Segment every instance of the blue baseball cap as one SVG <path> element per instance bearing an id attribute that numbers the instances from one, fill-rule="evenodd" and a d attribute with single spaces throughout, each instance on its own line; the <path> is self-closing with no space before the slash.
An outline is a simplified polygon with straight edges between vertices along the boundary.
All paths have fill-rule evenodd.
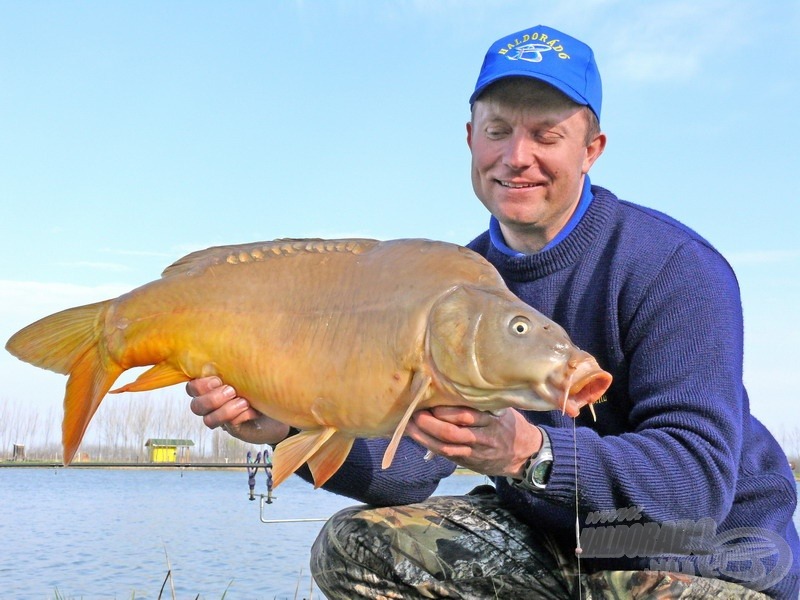
<path id="1" fill-rule="evenodd" d="M 592 49 L 581 41 L 549 27 L 539 25 L 504 37 L 494 43 L 487 52 L 473 93 L 470 98 L 470 106 L 489 85 L 500 79 L 508 77 L 531 77 L 542 81 L 556 88 L 578 104 L 588 106 L 599 119 L 602 100 L 602 84 Z"/>

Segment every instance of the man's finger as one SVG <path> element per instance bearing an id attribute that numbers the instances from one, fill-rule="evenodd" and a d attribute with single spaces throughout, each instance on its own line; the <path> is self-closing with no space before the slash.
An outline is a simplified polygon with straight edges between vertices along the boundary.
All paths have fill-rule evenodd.
<path id="1" fill-rule="evenodd" d="M 207 393 L 221 386 L 222 384 L 221 380 L 215 376 L 204 377 L 191 380 L 186 385 L 186 392 L 189 396 L 196 397 Z"/>

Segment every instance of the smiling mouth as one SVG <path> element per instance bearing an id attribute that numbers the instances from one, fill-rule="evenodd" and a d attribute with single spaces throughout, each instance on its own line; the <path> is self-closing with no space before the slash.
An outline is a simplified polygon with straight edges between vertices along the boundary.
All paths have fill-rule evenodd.
<path id="1" fill-rule="evenodd" d="M 537 187 L 539 186 L 539 184 L 531 183 L 518 183 L 500 180 L 496 181 L 503 187 L 514 189 L 521 189 Z"/>

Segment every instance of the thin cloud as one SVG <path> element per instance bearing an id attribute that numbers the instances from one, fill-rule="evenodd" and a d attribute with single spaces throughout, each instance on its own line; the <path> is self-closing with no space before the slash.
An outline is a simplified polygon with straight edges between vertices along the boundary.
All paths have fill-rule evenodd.
<path id="1" fill-rule="evenodd" d="M 732 264 L 744 266 L 763 265 L 777 265 L 785 263 L 794 262 L 800 260 L 800 250 L 760 250 L 756 251 L 744 251 L 727 253 L 726 255 Z"/>
<path id="2" fill-rule="evenodd" d="M 729 45 L 734 33 L 745 29 L 747 2 L 737 6 L 723 1 L 698 3 L 694 1 L 681 0 L 660 4 L 644 3 L 624 6 L 627 17 L 619 15 L 619 19 L 608 19 L 603 26 L 605 40 L 610 41 L 603 63 L 607 72 L 635 81 L 660 81 L 664 82 L 689 80 L 702 72 L 707 56 L 716 54 Z"/>
<path id="3" fill-rule="evenodd" d="M 119 285 L 108 285 L 90 286 L 66 283 L 8 280 L 0 280 L 0 299 L 25 299 L 49 295 L 58 296 L 65 298 L 85 298 L 102 294 L 106 294 L 110 291 L 119 294 L 127 290 Z"/>
<path id="4" fill-rule="evenodd" d="M 115 272 L 126 272 L 131 270 L 129 266 L 117 263 L 88 261 L 77 261 L 73 262 L 59 262 L 55 265 L 61 267 L 96 270 L 96 271 Z"/>
<path id="5" fill-rule="evenodd" d="M 4 316 L 1 329 L 9 326 L 9 329 L 18 328 L 27 324 L 33 320 L 63 309 L 116 297 L 130 290 L 127 286 L 115 285 L 85 286 L 75 284 L 8 280 L 0 280 L 0 313 Z"/>
<path id="6" fill-rule="evenodd" d="M 170 253 L 161 251 L 137 250 L 127 250 L 110 248 L 106 247 L 101 249 L 101 252 L 121 256 L 150 257 L 155 257 L 159 258 L 164 257 L 168 258 L 174 255 Z"/>

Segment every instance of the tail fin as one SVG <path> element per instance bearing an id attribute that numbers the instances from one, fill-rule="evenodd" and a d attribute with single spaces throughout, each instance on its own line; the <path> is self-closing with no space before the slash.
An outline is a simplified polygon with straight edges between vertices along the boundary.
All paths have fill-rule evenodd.
<path id="1" fill-rule="evenodd" d="M 6 344 L 6 349 L 19 359 L 42 368 L 69 375 L 64 402 L 64 419 L 62 429 L 62 439 L 65 465 L 71 462 L 89 423 L 103 398 L 113 383 L 124 370 L 101 354 L 100 341 L 103 329 L 104 319 L 110 300 L 65 310 L 42 319 L 24 328 L 12 336 Z"/>

